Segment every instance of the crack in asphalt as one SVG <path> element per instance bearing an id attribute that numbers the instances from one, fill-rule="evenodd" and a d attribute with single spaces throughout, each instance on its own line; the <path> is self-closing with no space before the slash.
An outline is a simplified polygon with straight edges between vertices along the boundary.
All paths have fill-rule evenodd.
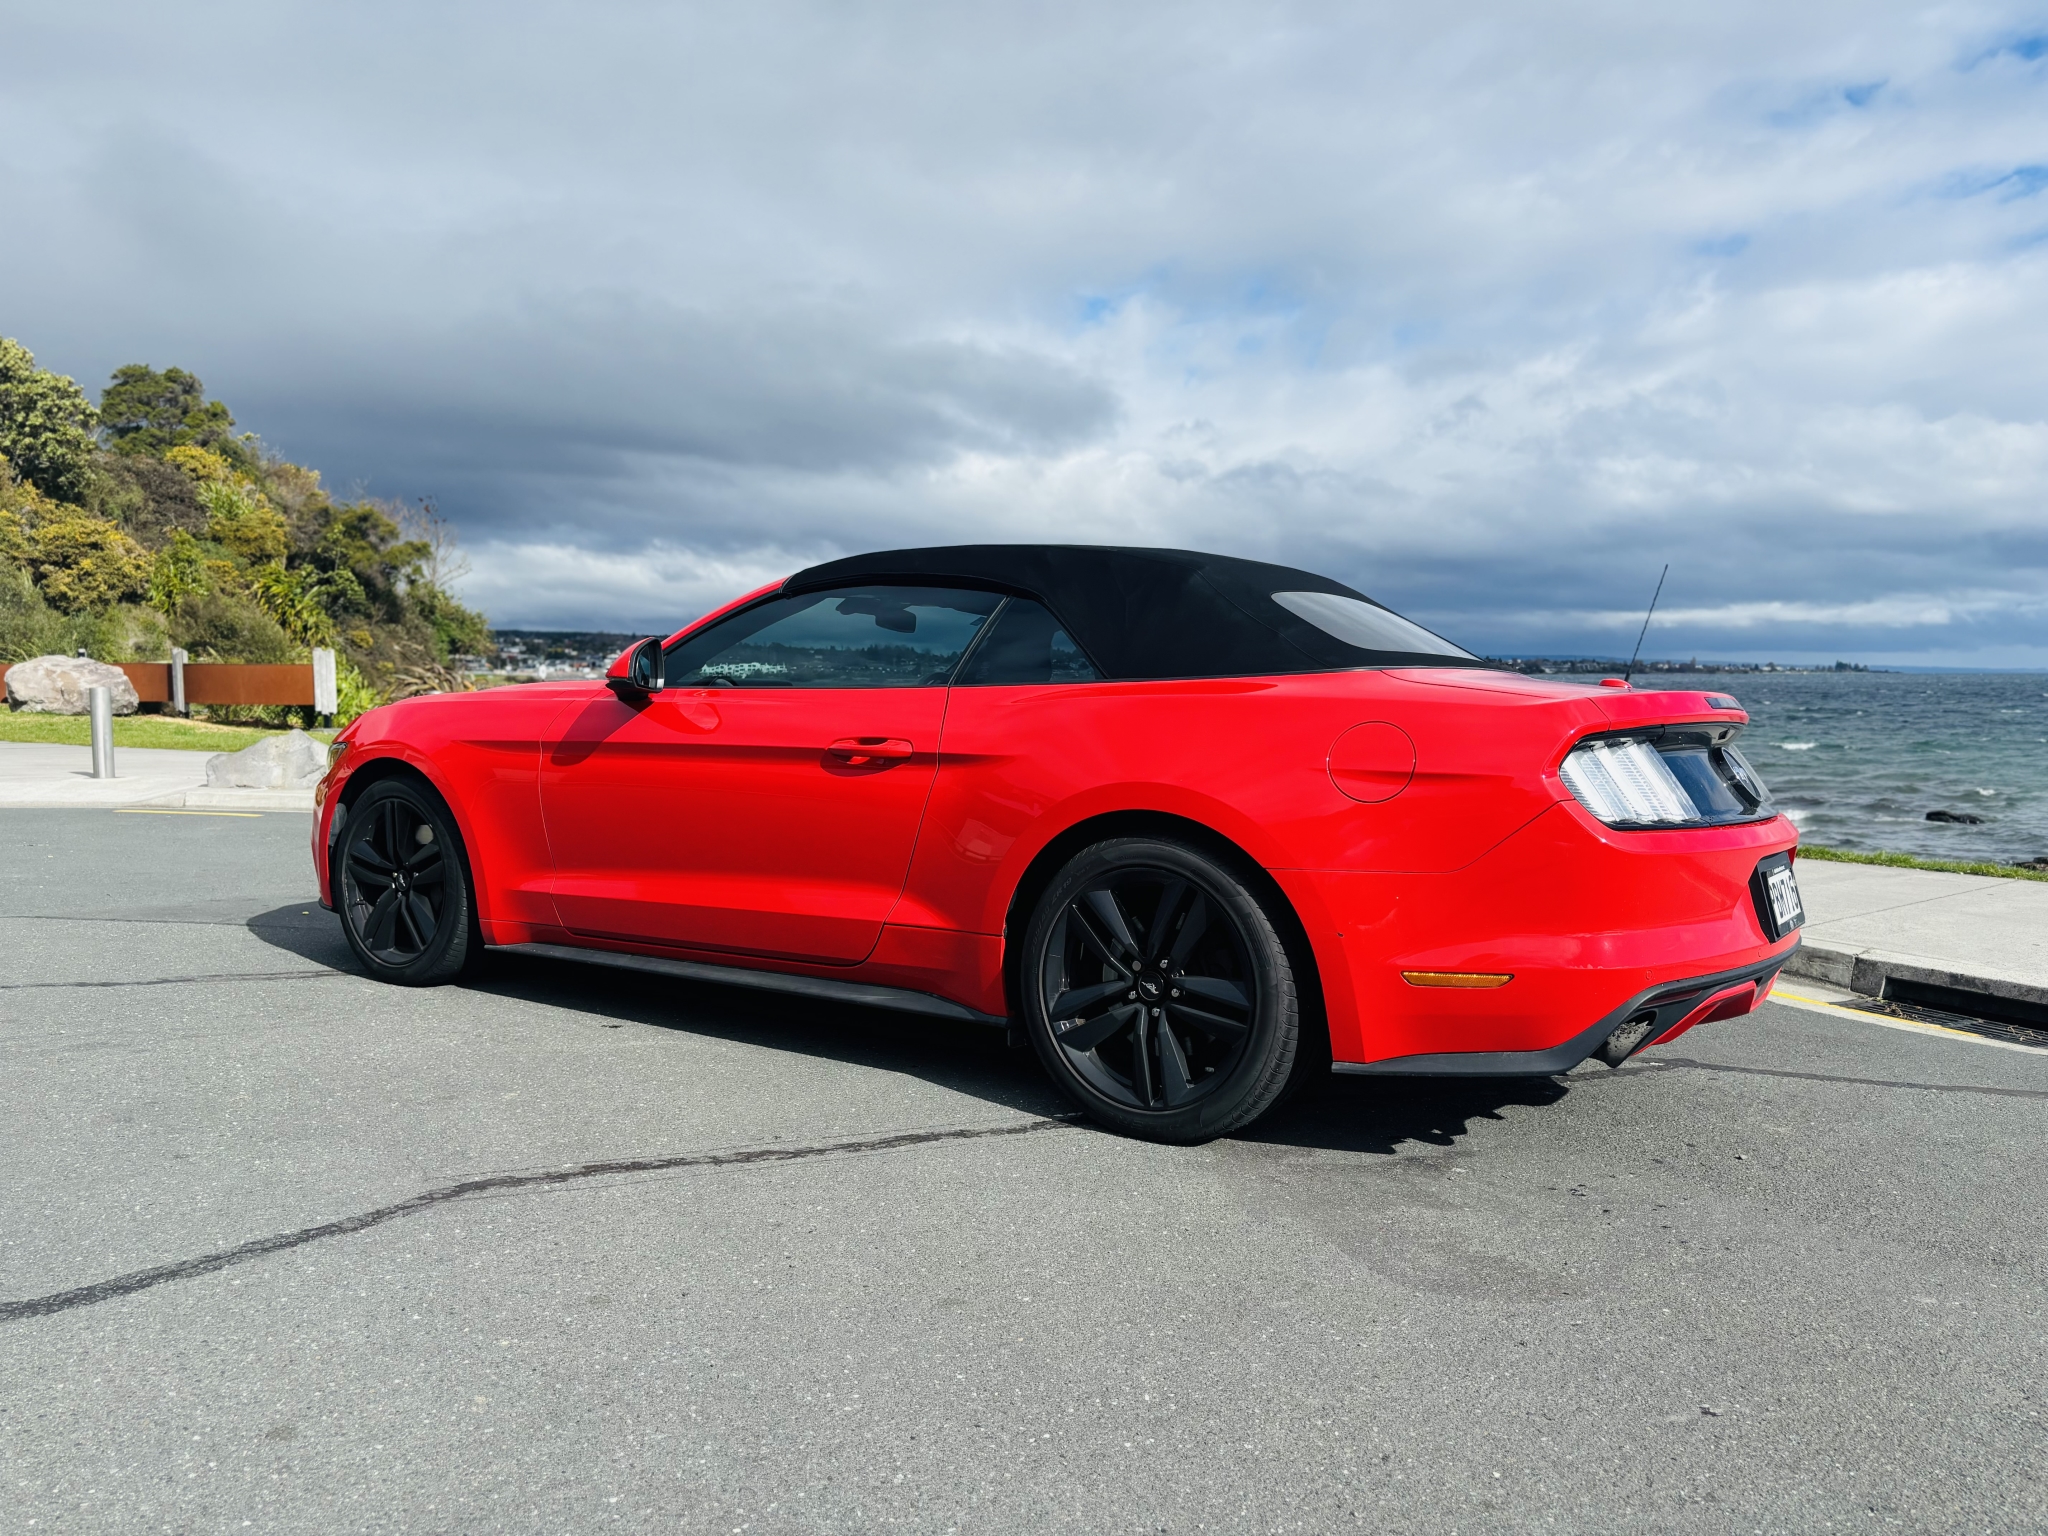
<path id="1" fill-rule="evenodd" d="M 234 1247 L 39 1297 L 0 1303 L 0 1323 L 41 1317 L 131 1295 L 172 1281 L 201 1276 L 326 1239 L 350 1235 L 456 1201 L 489 1194 L 549 1187 L 613 1175 L 799 1161 L 841 1154 L 863 1154 L 948 1142 L 1014 1136 L 1075 1127 L 1077 1117 L 1040 1118 L 1010 1125 L 909 1132 L 798 1147 L 771 1147 L 637 1159 L 610 1160 L 537 1173 L 492 1175 L 427 1190 L 408 1199 L 326 1223 L 252 1240 Z"/>
<path id="2" fill-rule="evenodd" d="M 1686 1068 L 1711 1072 L 1759 1076 L 1824 1083 L 2001 1097 L 2048 1099 L 2048 1089 L 2008 1088 L 1990 1086 L 1945 1084 L 1849 1077 L 1789 1070 L 1716 1064 L 1688 1058 L 1663 1058 L 1627 1067 L 1609 1075 L 1617 1077 Z M 1579 1082 L 1603 1080 L 1597 1077 Z"/>
<path id="3" fill-rule="evenodd" d="M 334 970 L 297 970 L 255 973 L 224 973 L 130 980 L 100 980 L 61 982 L 0 983 L 0 992 L 24 990 L 64 990 L 94 988 L 118 988 L 287 979 L 327 979 L 355 975 L 356 973 Z"/>
<path id="4" fill-rule="evenodd" d="M 213 926 L 248 929 L 257 931 L 303 929 L 315 925 L 288 921 L 261 924 L 246 918 L 217 918 L 213 919 L 105 914 L 0 913 L 0 921 L 100 924 L 127 924 L 153 926 Z"/>

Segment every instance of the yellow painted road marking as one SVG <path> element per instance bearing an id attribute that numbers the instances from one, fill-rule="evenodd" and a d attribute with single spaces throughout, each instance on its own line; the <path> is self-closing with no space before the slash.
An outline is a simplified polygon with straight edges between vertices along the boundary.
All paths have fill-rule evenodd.
<path id="1" fill-rule="evenodd" d="M 1763 1001 L 1782 1001 L 1868 1023 L 1873 1023 L 1910 1032 L 1932 1033 L 1970 1042 L 2036 1054 L 2048 1054 L 2038 1047 L 2005 1041 L 1973 1032 L 1849 1008 L 1822 1000 L 1810 998 L 1775 987 Z"/>
<path id="2" fill-rule="evenodd" d="M 1767 1000 L 1786 1000 L 1866 1019 L 1874 1017 L 1892 1017 L 1888 1015 L 1877 1015 L 1865 1010 L 1849 1008 L 1842 1005 L 1774 988 Z M 1980 1039 L 1987 1038 L 1977 1033 L 1929 1023 L 1919 1020 L 1894 1020 L 1914 1024 L 1920 1029 L 1938 1032 L 1966 1039 Z"/>
<path id="3" fill-rule="evenodd" d="M 116 808 L 115 814 L 148 814 L 225 817 L 245 819 L 260 819 L 261 813 L 249 812 L 239 813 L 235 812 L 204 810 L 189 810 L 165 808 L 132 807 L 134 808 Z"/>

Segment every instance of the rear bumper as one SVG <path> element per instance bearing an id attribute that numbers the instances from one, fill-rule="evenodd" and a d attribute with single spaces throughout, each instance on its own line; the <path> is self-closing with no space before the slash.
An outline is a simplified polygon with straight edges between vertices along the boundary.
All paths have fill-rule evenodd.
<path id="1" fill-rule="evenodd" d="M 1750 1012 L 1766 996 L 1781 967 L 1797 947 L 1796 937 L 1780 955 L 1760 964 L 1649 988 L 1560 1044 L 1543 1050 L 1422 1054 L 1365 1062 L 1335 1062 L 1333 1072 L 1364 1075 L 1543 1076 L 1565 1073 L 1588 1058 L 1623 1027 L 1643 1027 L 1628 1049 L 1628 1055 L 1678 1036 L 1695 1025 Z"/>
<path id="2" fill-rule="evenodd" d="M 1758 863 L 1796 844 L 1796 832 L 1784 819 L 1721 828 L 1621 834 L 1567 802 L 1553 807 L 1464 869 L 1442 873 L 1274 871 L 1310 931 L 1328 1010 L 1332 1055 L 1342 1071 L 1552 1072 L 1580 1062 L 1615 1027 L 1666 994 L 1773 974 L 1796 948 L 1796 939 L 1773 940 L 1763 928 L 1751 889 Z M 1492 990 L 1431 987 L 1407 979 L 1428 972 L 1507 974 L 1513 980 Z"/>

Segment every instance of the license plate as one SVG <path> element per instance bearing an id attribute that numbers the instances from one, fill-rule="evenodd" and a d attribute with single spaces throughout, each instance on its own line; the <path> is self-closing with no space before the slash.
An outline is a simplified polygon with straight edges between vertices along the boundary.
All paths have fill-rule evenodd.
<path id="1" fill-rule="evenodd" d="M 1780 854 L 1764 861 L 1756 870 L 1753 888 L 1760 918 L 1773 939 L 1781 938 L 1803 926 L 1804 910 L 1793 867 L 1789 855 Z"/>

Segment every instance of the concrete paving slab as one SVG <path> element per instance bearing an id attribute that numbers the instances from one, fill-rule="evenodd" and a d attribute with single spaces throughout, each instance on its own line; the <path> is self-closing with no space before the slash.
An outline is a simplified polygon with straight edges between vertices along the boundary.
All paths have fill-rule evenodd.
<path id="1" fill-rule="evenodd" d="M 312 790 L 215 789 L 206 785 L 206 764 L 213 753 L 188 750 L 116 747 L 114 779 L 92 778 L 89 747 L 40 743 L 0 743 L 0 808 L 204 808 L 261 811 L 313 810 Z"/>
<path id="2" fill-rule="evenodd" d="M 204 786 L 207 754 L 167 749 L 116 748 L 115 756 L 116 778 L 104 780 L 92 778 L 90 749 L 84 746 L 36 743 L 0 743 L 0 807 L 110 807 L 137 804 Z"/>
<path id="3" fill-rule="evenodd" d="M 1808 915 L 1801 949 L 1787 968 L 1788 973 L 1879 997 L 1888 976 L 2048 1006 L 2048 883 L 1802 859 L 1797 872 Z"/>

